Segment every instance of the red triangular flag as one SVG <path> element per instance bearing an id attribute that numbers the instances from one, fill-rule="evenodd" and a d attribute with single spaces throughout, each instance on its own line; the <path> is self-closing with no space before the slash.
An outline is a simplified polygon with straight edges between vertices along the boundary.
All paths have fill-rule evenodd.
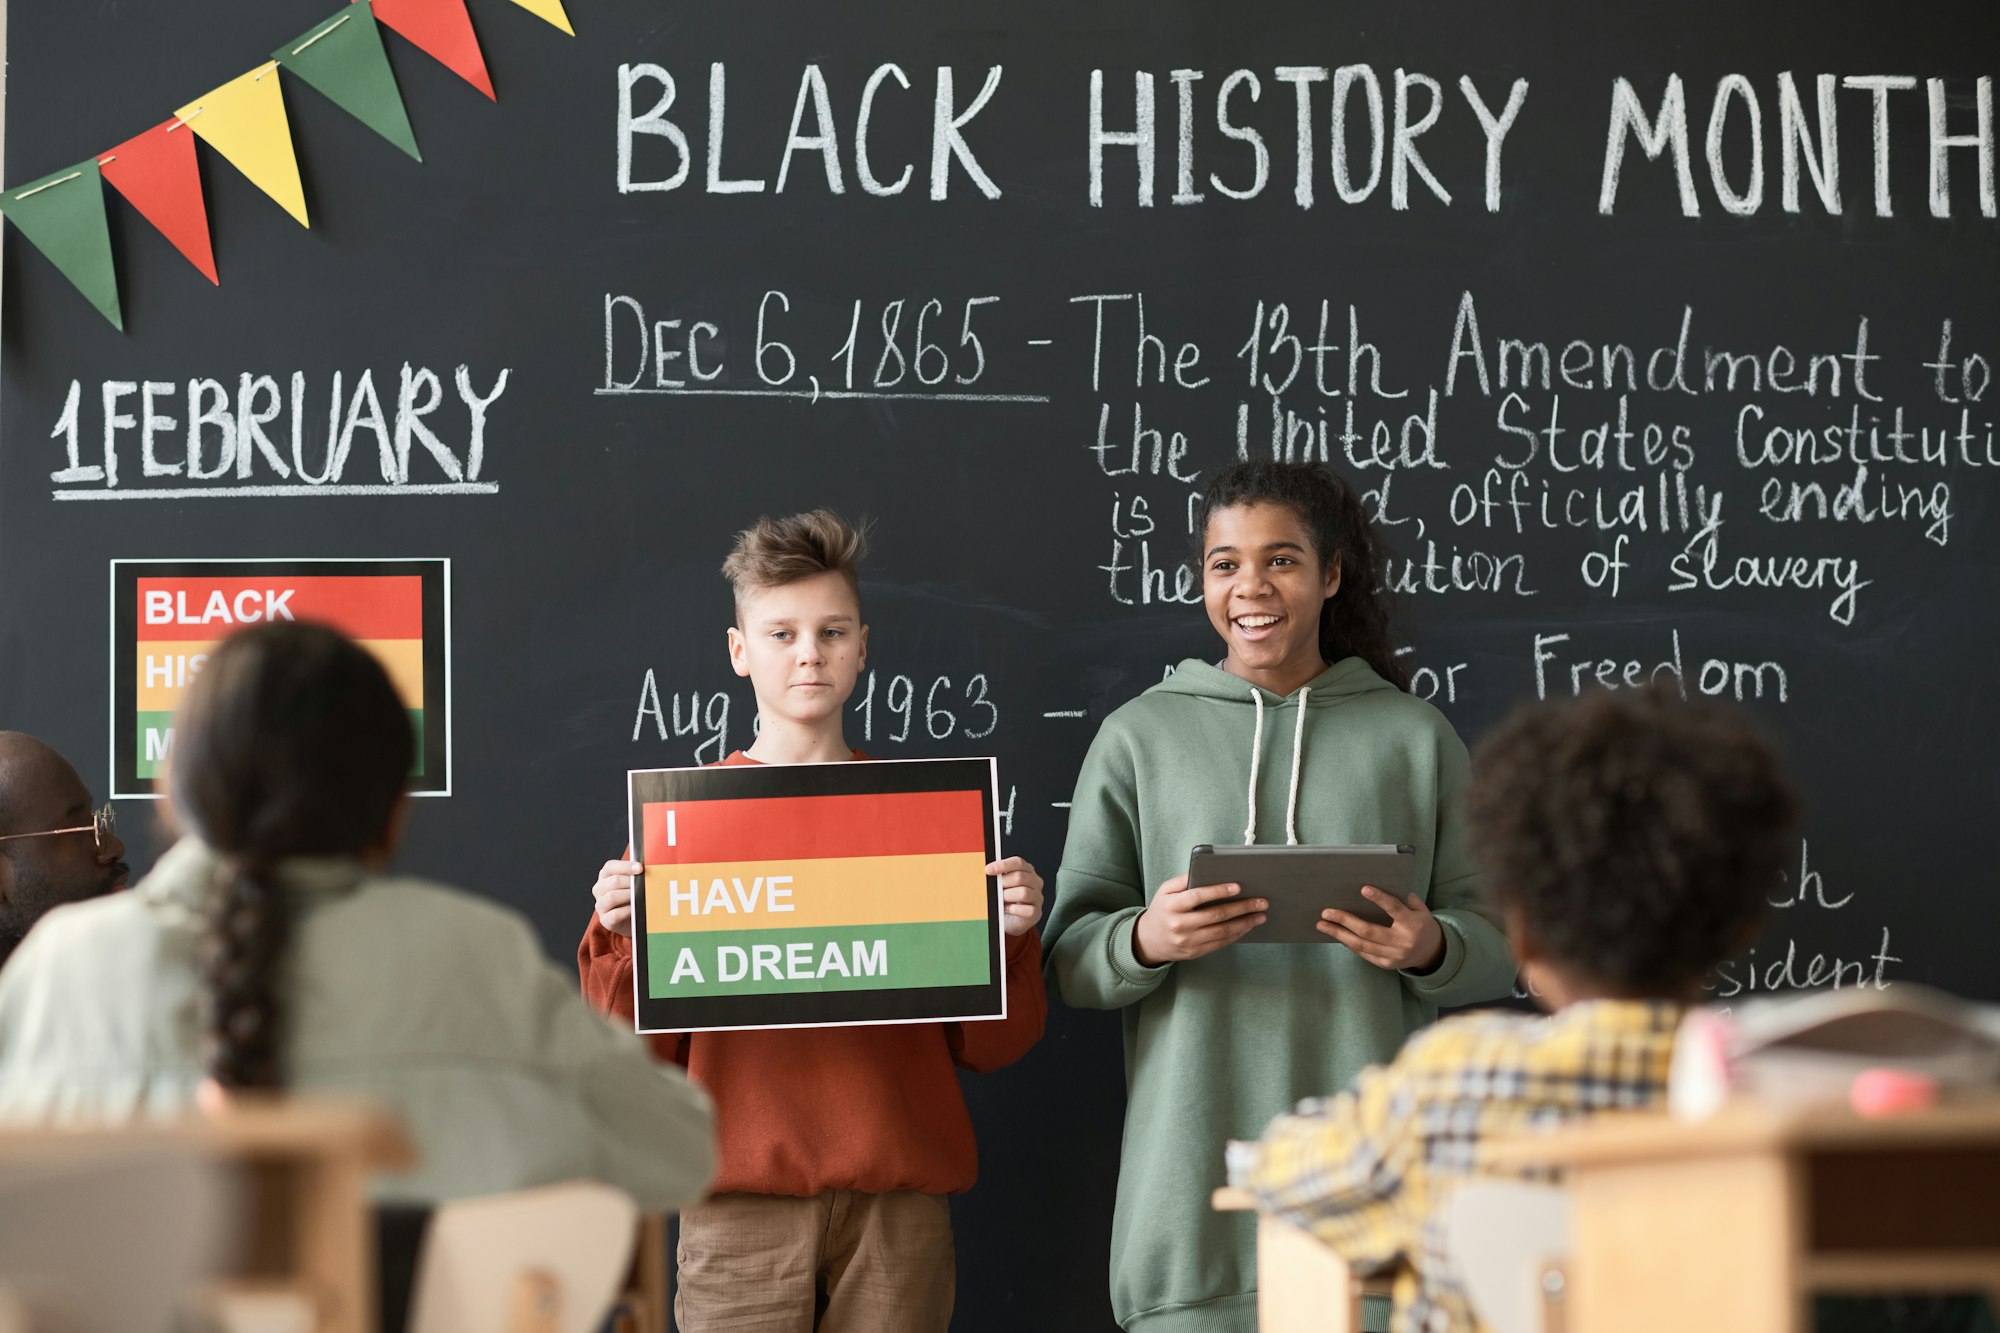
<path id="1" fill-rule="evenodd" d="M 452 70 L 493 100 L 497 100 L 464 0 L 375 0 L 372 7 L 375 18 Z"/>
<path id="2" fill-rule="evenodd" d="M 192 134 L 171 132 L 179 123 L 171 119 L 117 146 L 97 159 L 101 175 L 149 221 L 212 283 L 218 282 Z"/>

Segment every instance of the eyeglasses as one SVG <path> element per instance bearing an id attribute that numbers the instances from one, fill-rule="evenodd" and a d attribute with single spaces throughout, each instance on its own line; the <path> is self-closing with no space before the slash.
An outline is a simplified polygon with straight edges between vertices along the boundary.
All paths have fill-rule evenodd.
<path id="1" fill-rule="evenodd" d="M 100 852 L 107 850 L 115 831 L 115 814 L 109 801 L 92 813 L 92 823 L 87 825 L 0 836 L 0 842 L 11 840 L 82 833 L 92 833 L 96 849 Z"/>

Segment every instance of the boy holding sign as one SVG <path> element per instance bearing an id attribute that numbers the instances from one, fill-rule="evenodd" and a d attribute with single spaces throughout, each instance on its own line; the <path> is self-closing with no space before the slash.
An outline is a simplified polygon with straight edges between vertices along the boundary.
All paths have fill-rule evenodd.
<path id="1" fill-rule="evenodd" d="M 948 1197 L 973 1185 L 977 1152 L 956 1069 L 990 1071 L 1019 1059 L 1041 1035 L 1046 1007 L 1040 969 L 1041 878 L 1025 860 L 1009 857 L 986 867 L 1002 888 L 1008 1014 L 1000 1021 L 660 1034 L 652 1039 L 661 1058 L 681 1062 L 714 1099 L 722 1151 L 714 1198 L 682 1213 L 675 1314 L 684 1333 L 844 1333 L 944 1333 L 956 1290 Z M 857 601 L 861 535 L 828 511 L 760 522 L 742 534 L 722 570 L 735 591 L 737 624 L 727 632 L 732 666 L 751 680 L 759 705 L 758 740 L 724 764 L 840 762 L 864 758 L 844 738 L 843 711 L 865 661 L 867 633 Z M 633 878 L 644 867 L 630 859 L 606 862 L 594 887 L 596 912 L 578 952 L 584 994 L 599 1010 L 631 1022 L 634 1013 Z"/>

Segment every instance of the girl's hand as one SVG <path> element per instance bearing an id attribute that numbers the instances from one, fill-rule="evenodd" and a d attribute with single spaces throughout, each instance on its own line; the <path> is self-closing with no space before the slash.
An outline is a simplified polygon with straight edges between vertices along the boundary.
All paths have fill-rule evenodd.
<path id="1" fill-rule="evenodd" d="M 1162 884 L 1151 904 L 1136 918 L 1133 939 L 1134 954 L 1142 965 L 1151 966 L 1194 959 L 1224 948 L 1267 919 L 1268 902 L 1263 899 L 1239 899 L 1241 886 L 1233 883 L 1190 888 L 1184 873 Z"/>
<path id="2" fill-rule="evenodd" d="M 1044 881 L 1030 862 L 1016 855 L 985 866 L 985 874 L 998 877 L 1002 894 L 1003 931 L 1010 936 L 1024 935 L 1036 925 L 1042 915 L 1044 900 Z"/>
<path id="3" fill-rule="evenodd" d="M 633 934 L 633 906 L 634 876 L 643 871 L 643 865 L 637 861 L 612 860 L 605 862 L 592 889 L 598 919 L 607 930 L 630 939 Z"/>
<path id="4" fill-rule="evenodd" d="M 1425 903 L 1413 893 L 1400 903 L 1394 896 L 1372 886 L 1363 886 L 1362 893 L 1387 913 L 1391 923 L 1387 926 L 1375 925 L 1340 909 L 1325 909 L 1315 927 L 1380 969 L 1424 972 L 1436 966 L 1444 954 L 1443 930 Z"/>

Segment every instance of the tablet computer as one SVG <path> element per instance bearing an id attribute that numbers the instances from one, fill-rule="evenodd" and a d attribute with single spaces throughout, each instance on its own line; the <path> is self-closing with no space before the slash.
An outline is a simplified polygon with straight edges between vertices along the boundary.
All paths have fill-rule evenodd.
<path id="1" fill-rule="evenodd" d="M 1241 936 L 1240 943 L 1338 943 L 1314 927 L 1324 909 L 1337 908 L 1377 925 L 1391 924 L 1386 912 L 1361 894 L 1362 886 L 1373 886 L 1402 899 L 1409 895 L 1414 869 L 1413 845 L 1288 846 L 1271 844 L 1217 847 L 1205 844 L 1192 848 L 1188 882 L 1192 887 L 1235 882 L 1242 886 L 1241 898 L 1262 897 L 1270 902 L 1266 923 Z"/>

